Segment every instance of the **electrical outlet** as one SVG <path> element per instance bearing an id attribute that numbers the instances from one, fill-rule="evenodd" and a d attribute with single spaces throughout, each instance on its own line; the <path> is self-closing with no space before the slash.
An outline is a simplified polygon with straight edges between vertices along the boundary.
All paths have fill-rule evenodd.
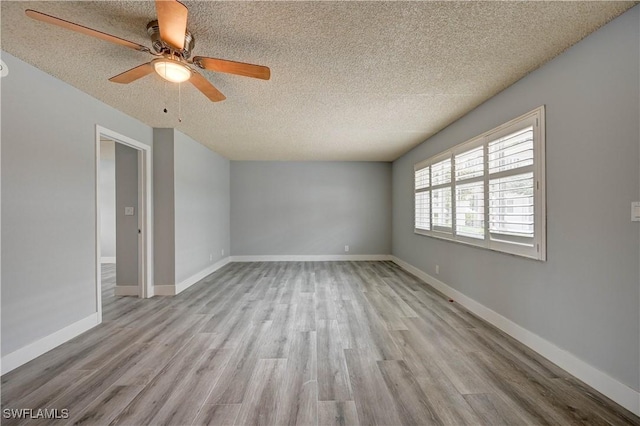
<path id="1" fill-rule="evenodd" d="M 439 274 L 440 270 L 439 265 L 436 265 L 435 268 L 436 274 Z"/>
<path id="2" fill-rule="evenodd" d="M 213 254 L 211 253 L 210 252 L 209 261 L 212 261 L 213 259 Z"/>
<path id="3" fill-rule="evenodd" d="M 349 245 L 345 245 L 344 250 L 345 252 L 349 252 Z"/>
<path id="4" fill-rule="evenodd" d="M 221 255 L 224 256 L 224 252 L 225 253 L 223 248 L 221 251 Z"/>
<path id="5" fill-rule="evenodd" d="M 631 220 L 636 222 L 640 222 L 640 202 L 632 202 L 632 215 Z"/>

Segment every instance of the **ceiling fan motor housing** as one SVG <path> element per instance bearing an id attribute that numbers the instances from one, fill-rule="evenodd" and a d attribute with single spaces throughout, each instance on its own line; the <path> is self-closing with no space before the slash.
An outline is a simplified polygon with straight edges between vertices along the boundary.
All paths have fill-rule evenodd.
<path id="1" fill-rule="evenodd" d="M 158 22 L 159 21 L 155 20 L 147 23 L 147 32 L 151 39 L 153 49 L 158 53 L 168 53 L 172 50 L 161 40 Z M 195 45 L 195 40 L 190 32 L 187 30 L 185 33 L 185 41 L 183 49 L 180 51 L 174 51 L 174 53 L 178 53 L 181 57 L 185 59 L 189 58 Z"/>

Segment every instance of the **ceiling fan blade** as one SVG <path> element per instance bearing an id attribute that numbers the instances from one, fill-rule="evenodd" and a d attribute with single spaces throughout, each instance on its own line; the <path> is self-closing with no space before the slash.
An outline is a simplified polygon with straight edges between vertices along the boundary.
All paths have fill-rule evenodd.
<path id="1" fill-rule="evenodd" d="M 206 96 L 213 102 L 217 102 L 225 100 L 226 98 L 223 94 L 210 83 L 207 79 L 197 72 L 193 72 L 191 77 L 189 81 L 191 83 Z"/>
<path id="2" fill-rule="evenodd" d="M 154 70 L 153 66 L 149 63 L 145 63 L 124 72 L 115 76 L 110 78 L 109 81 L 117 83 L 126 84 L 130 83 L 147 75 L 153 72 Z"/>
<path id="3" fill-rule="evenodd" d="M 77 24 L 49 15 L 34 10 L 28 9 L 24 12 L 28 17 L 47 23 L 55 25 L 90 36 L 94 37 L 113 43 L 136 50 L 141 51 L 150 52 L 149 48 L 133 42 L 93 29 Z"/>
<path id="4" fill-rule="evenodd" d="M 256 65 L 220 59 L 197 56 L 193 58 L 193 62 L 200 67 L 208 70 L 244 76 L 266 80 L 270 80 L 270 69 L 265 66 Z"/>
<path id="5" fill-rule="evenodd" d="M 185 5 L 176 0 L 156 0 L 156 9 L 158 17 L 158 23 L 161 39 L 170 46 L 178 50 L 183 50 L 187 25 L 188 9 Z"/>

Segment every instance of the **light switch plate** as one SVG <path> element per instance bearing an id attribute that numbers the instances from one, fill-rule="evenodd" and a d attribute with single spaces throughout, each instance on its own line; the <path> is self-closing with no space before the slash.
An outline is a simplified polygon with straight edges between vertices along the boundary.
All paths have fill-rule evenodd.
<path id="1" fill-rule="evenodd" d="M 632 202 L 632 207 L 631 220 L 635 222 L 640 222 L 640 202 Z"/>
<path id="2" fill-rule="evenodd" d="M 134 214 L 134 207 L 125 207 L 125 216 L 133 216 Z"/>

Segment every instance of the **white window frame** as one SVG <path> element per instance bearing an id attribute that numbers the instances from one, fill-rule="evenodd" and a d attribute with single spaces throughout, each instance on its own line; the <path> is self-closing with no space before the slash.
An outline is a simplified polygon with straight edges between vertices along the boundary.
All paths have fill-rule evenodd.
<path id="1" fill-rule="evenodd" d="M 446 158 L 451 158 L 451 182 L 447 184 L 434 185 L 430 171 L 429 187 L 417 190 L 414 183 L 414 232 L 417 234 L 456 242 L 542 261 L 546 261 L 546 214 L 545 149 L 545 109 L 543 105 L 502 125 L 414 165 L 414 173 L 441 161 Z M 534 182 L 534 234 L 532 246 L 492 240 L 489 231 L 489 182 L 490 178 L 488 166 L 488 146 L 490 142 L 516 131 L 529 126 L 533 126 L 533 166 L 525 166 L 532 169 Z M 460 184 L 484 181 L 484 238 L 480 239 L 456 234 L 456 191 L 455 156 L 483 145 L 484 155 L 484 175 L 463 180 Z M 450 230 L 439 228 L 434 230 L 432 197 L 433 190 L 444 187 L 451 187 L 452 211 L 452 226 Z M 415 194 L 424 191 L 430 191 L 430 215 L 429 230 L 416 228 L 415 219 Z"/>

